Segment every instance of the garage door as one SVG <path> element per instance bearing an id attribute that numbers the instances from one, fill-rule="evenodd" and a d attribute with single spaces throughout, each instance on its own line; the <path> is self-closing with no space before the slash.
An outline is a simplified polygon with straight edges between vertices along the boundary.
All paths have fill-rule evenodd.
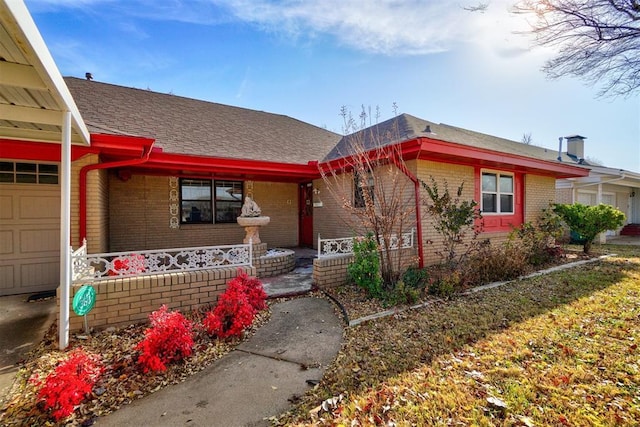
<path id="1" fill-rule="evenodd" d="M 60 189 L 58 184 L 57 165 L 22 163 L 0 161 L 0 295 L 6 295 L 36 292 L 55 289 L 59 283 Z"/>

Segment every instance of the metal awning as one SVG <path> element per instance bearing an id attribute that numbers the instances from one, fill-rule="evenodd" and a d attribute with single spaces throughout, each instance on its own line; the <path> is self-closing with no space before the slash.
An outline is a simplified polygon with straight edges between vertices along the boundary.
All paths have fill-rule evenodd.
<path id="1" fill-rule="evenodd" d="M 69 341 L 69 303 L 71 276 L 70 251 L 71 144 L 90 145 L 90 136 L 70 93 L 28 10 L 22 0 L 0 1 L 0 157 L 2 157 L 2 140 L 33 141 L 60 144 L 60 185 L 61 191 L 60 258 L 60 311 L 58 327 L 60 349 L 67 348 Z"/>
<path id="2" fill-rule="evenodd" d="M 0 138 L 42 142 L 61 143 L 64 112 L 71 112 L 71 143 L 89 145 L 89 133 L 67 87 L 30 14 L 21 0 L 0 1 Z"/>

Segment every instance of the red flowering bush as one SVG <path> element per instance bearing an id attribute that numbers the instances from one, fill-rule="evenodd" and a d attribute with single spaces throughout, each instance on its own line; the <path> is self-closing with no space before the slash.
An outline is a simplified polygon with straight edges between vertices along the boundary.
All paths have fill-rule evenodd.
<path id="1" fill-rule="evenodd" d="M 251 277 L 243 272 L 239 272 L 238 276 L 230 281 L 227 286 L 227 290 L 234 290 L 237 288 L 247 296 L 247 300 L 256 311 L 256 312 L 265 309 L 266 305 L 265 301 L 267 296 L 260 281 L 255 277 Z"/>
<path id="2" fill-rule="evenodd" d="M 266 308 L 265 300 L 266 295 L 259 280 L 248 276 L 244 273 L 240 273 L 239 275 L 228 283 L 227 290 L 221 295 L 215 308 L 207 314 L 203 322 L 204 329 L 210 334 L 222 338 L 241 335 L 245 328 L 251 325 L 257 311 Z"/>
<path id="3" fill-rule="evenodd" d="M 42 383 L 36 376 L 31 381 L 38 386 L 43 385 L 38 392 L 38 398 L 43 401 L 46 409 L 51 410 L 53 418 L 58 421 L 68 416 L 74 411 L 74 407 L 82 402 L 90 392 L 104 370 L 98 355 L 85 352 L 82 348 L 77 348 L 50 373 Z"/>
<path id="4" fill-rule="evenodd" d="M 166 365 L 171 362 L 180 360 L 191 355 L 194 343 L 192 334 L 193 324 L 188 320 L 179 312 L 170 312 L 166 305 L 162 305 L 159 310 L 152 312 L 149 316 L 151 327 L 145 330 L 145 338 L 134 348 L 141 351 L 138 362 L 142 367 L 144 372 L 153 371 L 162 371 L 166 370 Z"/>

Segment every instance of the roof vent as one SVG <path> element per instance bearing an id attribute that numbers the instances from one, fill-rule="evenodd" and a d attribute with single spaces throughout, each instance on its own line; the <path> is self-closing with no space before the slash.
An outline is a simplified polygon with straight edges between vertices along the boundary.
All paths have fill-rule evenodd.
<path id="1" fill-rule="evenodd" d="M 432 131 L 430 127 L 430 125 L 426 125 L 425 130 L 424 128 L 424 132 L 428 133 L 432 133 Z"/>
<path id="2" fill-rule="evenodd" d="M 92 73 L 88 72 L 86 72 L 85 75 L 86 80 L 90 81 L 94 79 L 93 78 Z"/>

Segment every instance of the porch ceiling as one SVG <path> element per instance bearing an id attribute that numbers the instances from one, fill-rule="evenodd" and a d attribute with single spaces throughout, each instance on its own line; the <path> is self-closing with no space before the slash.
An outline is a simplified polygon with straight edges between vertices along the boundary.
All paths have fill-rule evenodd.
<path id="1" fill-rule="evenodd" d="M 54 143 L 61 144 L 63 113 L 69 111 L 72 118 L 71 142 L 75 144 L 89 145 L 89 133 L 71 96 L 37 28 L 26 7 L 22 1 L 2 1 L 0 5 L 0 139 L 23 140 Z"/>

